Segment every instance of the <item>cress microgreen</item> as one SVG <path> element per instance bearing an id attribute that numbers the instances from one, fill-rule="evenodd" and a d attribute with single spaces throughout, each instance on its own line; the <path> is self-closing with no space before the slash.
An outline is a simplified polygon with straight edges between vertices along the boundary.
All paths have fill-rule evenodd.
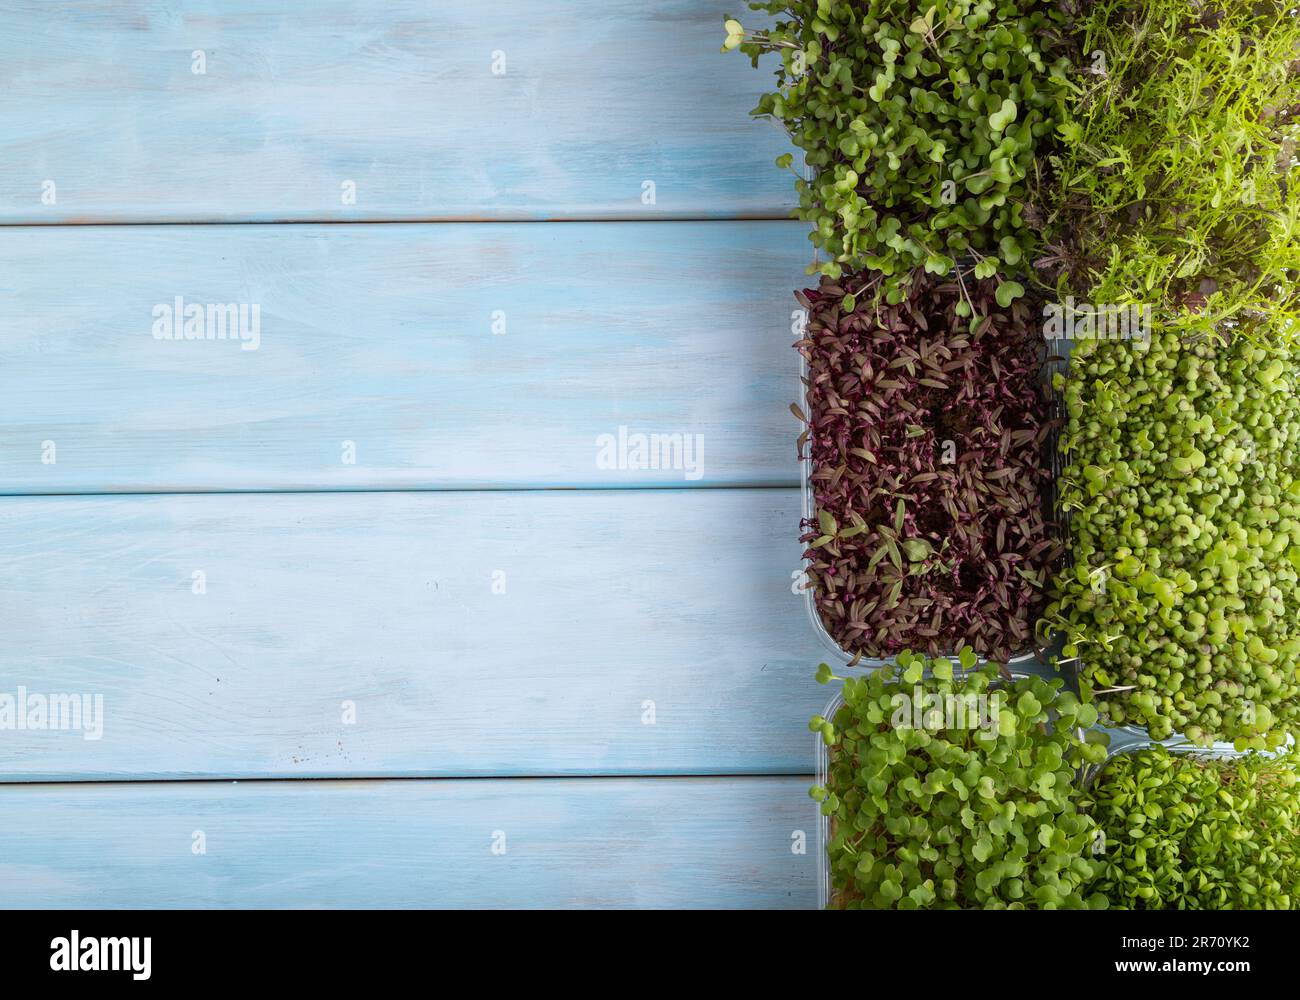
<path id="1" fill-rule="evenodd" d="M 1108 897 L 1111 907 L 1143 909 L 1291 909 L 1300 898 L 1300 797 L 1293 751 L 1282 752 L 1275 758 L 1253 753 L 1237 759 L 1209 758 L 1157 746 L 1115 756 L 1097 775 L 1079 806 L 1094 818 L 1101 833 L 1095 858 L 1099 871 L 1092 888 Z"/>
<path id="2" fill-rule="evenodd" d="M 1277 746 L 1300 721 L 1300 352 L 1288 342 L 1287 331 L 1268 319 L 1245 320 L 1226 332 L 1204 317 L 1196 333 L 1157 330 L 1148 347 L 1133 341 L 1083 341 L 1075 349 L 1069 377 L 1060 380 L 1069 422 L 1060 443 L 1068 460 L 1058 485 L 1061 504 L 1069 513 L 1068 568 L 1059 574 L 1045 620 L 1065 634 L 1065 657 L 1077 660 L 1080 680 L 1094 691 L 1104 716 L 1114 723 L 1146 726 L 1157 740 L 1179 731 L 1201 746 L 1219 738 L 1261 749 Z"/>

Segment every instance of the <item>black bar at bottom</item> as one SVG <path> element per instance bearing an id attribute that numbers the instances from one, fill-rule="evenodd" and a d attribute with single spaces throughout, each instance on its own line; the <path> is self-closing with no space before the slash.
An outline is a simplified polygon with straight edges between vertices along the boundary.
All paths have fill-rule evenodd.
<path id="1" fill-rule="evenodd" d="M 148 983 L 209 987 L 283 983 L 299 988 L 316 983 L 336 991 L 350 984 L 369 987 L 418 975 L 426 985 L 455 989 L 458 979 L 487 975 L 493 985 L 504 986 L 509 976 L 536 977 L 539 986 L 567 968 L 590 989 L 612 974 L 607 963 L 626 963 L 631 980 L 605 982 L 611 990 L 637 980 L 699 983 L 717 973 L 725 984 L 786 962 L 805 974 L 837 961 L 872 980 L 914 971 L 927 987 L 1013 973 L 1065 974 L 1082 985 L 1107 980 L 1152 983 L 1199 979 L 1219 990 L 1260 972 L 1281 978 L 1294 968 L 1296 922 L 1288 912 L 1074 912 L 1006 914 L 865 912 L 854 914 L 673 913 L 613 915 L 580 913 L 537 917 L 437 911 L 0 911 L 0 965 L 8 987 L 23 983 L 142 986 Z M 865 990 L 881 982 L 856 983 Z"/>

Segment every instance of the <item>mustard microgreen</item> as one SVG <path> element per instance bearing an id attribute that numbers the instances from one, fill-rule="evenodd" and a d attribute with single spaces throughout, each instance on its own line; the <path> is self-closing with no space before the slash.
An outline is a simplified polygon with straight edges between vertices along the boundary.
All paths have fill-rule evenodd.
<path id="1" fill-rule="evenodd" d="M 1062 505 L 1069 511 L 1069 568 L 1058 575 L 1046 620 L 1066 634 L 1065 657 L 1077 660 L 1081 683 L 1095 691 L 1099 706 L 1110 722 L 1146 726 L 1157 740 L 1180 731 L 1198 745 L 1222 739 L 1261 749 L 1277 746 L 1300 721 L 1300 383 L 1300 351 L 1273 320 L 1261 319 L 1225 331 L 1204 318 L 1195 334 L 1158 329 L 1148 347 L 1133 341 L 1080 342 L 1061 386 L 1069 421 L 1061 442 L 1068 460 L 1058 485 Z"/>

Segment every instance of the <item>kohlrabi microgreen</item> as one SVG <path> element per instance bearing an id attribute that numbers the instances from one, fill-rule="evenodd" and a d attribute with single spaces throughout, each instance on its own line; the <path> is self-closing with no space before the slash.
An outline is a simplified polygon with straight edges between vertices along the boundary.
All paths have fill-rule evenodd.
<path id="1" fill-rule="evenodd" d="M 1090 817 L 1076 808 L 1076 783 L 1081 767 L 1105 759 L 1104 743 L 1082 739 L 1081 731 L 1096 722 L 1096 710 L 1061 689 L 1060 679 L 1004 678 L 996 664 L 975 668 L 974 653 L 963 650 L 960 674 L 947 659 L 928 660 L 904 651 L 893 665 L 843 681 L 843 705 L 828 719 L 814 716 L 809 727 L 822 735 L 829 757 L 825 783 L 810 790 L 829 823 L 828 857 L 832 908 L 954 908 L 1041 909 L 1103 907 L 1106 899 L 1088 891 L 1098 867 L 1092 857 L 1096 831 Z M 818 679 L 830 680 L 829 668 Z"/>

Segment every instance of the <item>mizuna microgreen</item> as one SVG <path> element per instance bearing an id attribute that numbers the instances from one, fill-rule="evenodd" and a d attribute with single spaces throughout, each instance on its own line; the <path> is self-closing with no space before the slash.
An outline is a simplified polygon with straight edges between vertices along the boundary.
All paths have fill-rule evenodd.
<path id="1" fill-rule="evenodd" d="M 1059 12 L 1050 0 L 788 0 L 749 3 L 776 18 L 770 30 L 746 33 L 736 20 L 727 18 L 725 49 L 738 47 L 757 65 L 763 53 L 779 53 L 776 91 L 764 95 L 752 113 L 782 122 L 814 173 L 812 180 L 796 177 L 800 217 L 812 224 L 811 240 L 825 254 L 820 272 L 837 280 L 848 270 L 874 269 L 882 276 L 871 292 L 896 305 L 917 268 L 941 275 L 952 274 L 960 258 L 973 258 L 990 275 L 1002 273 L 1033 252 L 1043 215 L 1030 201 L 1040 182 L 1043 147 L 1054 139 L 1067 87 L 1069 60 L 1060 54 Z M 1000 295 L 1007 302 L 1016 296 L 1016 285 L 1005 285 Z M 777 164 L 789 168 L 792 158 L 785 154 Z"/>
<path id="2" fill-rule="evenodd" d="M 1060 277 L 1062 293 L 1073 292 L 1096 303 L 1152 303 L 1167 310 L 1206 311 L 1221 317 L 1266 302 L 1271 313 L 1294 312 L 1300 265 L 1300 192 L 1294 161 L 1300 105 L 1300 21 L 1290 0 L 1070 0 L 1071 24 L 1083 54 L 1066 120 L 1059 127 L 1064 146 L 1053 161 L 1057 193 L 1044 201 L 1055 206 L 1048 227 L 1056 236 L 1038 266 Z"/>

